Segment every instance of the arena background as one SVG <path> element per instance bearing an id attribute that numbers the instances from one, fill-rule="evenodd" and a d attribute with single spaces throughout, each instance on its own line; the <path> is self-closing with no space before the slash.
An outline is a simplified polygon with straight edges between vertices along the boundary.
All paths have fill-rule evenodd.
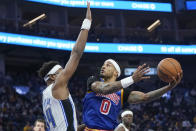
<path id="1" fill-rule="evenodd" d="M 139 88 L 134 90 L 140 90 L 146 92 L 159 88 L 167 83 L 160 81 L 156 74 L 156 67 L 160 60 L 169 57 L 175 58 L 181 63 L 184 73 L 183 81 L 173 90 L 157 100 L 146 104 L 130 105 L 125 104 L 124 108 L 128 108 L 132 110 L 134 114 L 134 123 L 132 127 L 134 131 L 196 131 L 196 68 L 196 36 L 196 1 L 176 0 L 148 0 L 144 2 L 164 3 L 171 4 L 171 12 L 164 12 L 153 10 L 145 6 L 130 7 L 130 10 L 124 9 L 101 8 L 101 7 L 92 8 L 93 22 L 91 31 L 89 32 L 88 45 L 93 44 L 99 45 L 104 44 L 109 46 L 103 48 L 112 48 L 113 44 L 123 45 L 127 43 L 127 49 L 130 44 L 136 45 L 137 44 L 143 47 L 150 45 L 153 48 L 147 53 L 140 52 L 129 50 L 125 53 L 112 50 L 108 53 L 102 53 L 96 50 L 86 51 L 81 60 L 78 68 L 69 85 L 71 93 L 77 108 L 77 112 L 79 123 L 82 124 L 82 100 L 86 91 L 86 81 L 89 76 L 97 73 L 104 61 L 110 57 L 118 61 L 123 72 L 121 78 L 125 77 L 125 72 L 131 74 L 132 69 L 144 63 L 148 64 L 154 69 L 151 73 L 151 79 L 138 83 Z M 75 41 L 80 30 L 81 23 L 85 17 L 86 9 L 79 5 L 74 8 L 74 6 L 51 4 L 37 2 L 33 2 L 28 0 L 1 0 L 0 3 L 0 100 L 0 131 L 21 131 L 26 126 L 33 126 L 35 119 L 43 117 L 41 102 L 41 92 L 45 87 L 44 82 L 38 77 L 37 72 L 43 62 L 51 60 L 59 60 L 63 66 L 67 61 L 70 54 L 70 49 L 54 49 L 44 46 L 40 49 L 38 45 L 28 45 L 24 41 L 18 40 L 23 35 L 42 37 Z M 48 16 L 44 19 L 37 22 L 30 27 L 23 27 L 23 24 L 44 13 Z M 150 25 L 159 18 L 162 24 L 153 31 L 149 32 L 145 29 Z M 168 46 L 168 52 L 156 52 L 153 47 L 157 45 L 165 47 Z M 177 48 L 183 48 L 188 47 L 182 52 L 169 52 L 170 47 Z M 3 40 L 9 37 L 10 33 L 15 34 L 18 39 L 10 41 Z M 142 2 L 139 0 L 133 1 L 134 2 Z M 120 1 L 129 2 L 129 0 Z"/>

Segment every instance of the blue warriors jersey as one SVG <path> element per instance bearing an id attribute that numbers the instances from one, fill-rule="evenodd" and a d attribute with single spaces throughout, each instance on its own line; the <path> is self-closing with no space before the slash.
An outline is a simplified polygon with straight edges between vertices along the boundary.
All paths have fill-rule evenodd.
<path id="1" fill-rule="evenodd" d="M 123 90 L 120 91 L 112 94 L 105 95 L 101 94 L 97 94 L 93 92 L 87 93 L 84 99 L 83 104 L 83 121 L 86 125 L 88 128 L 95 129 L 109 130 L 113 130 L 118 126 L 117 119 L 120 112 L 123 101 Z"/>

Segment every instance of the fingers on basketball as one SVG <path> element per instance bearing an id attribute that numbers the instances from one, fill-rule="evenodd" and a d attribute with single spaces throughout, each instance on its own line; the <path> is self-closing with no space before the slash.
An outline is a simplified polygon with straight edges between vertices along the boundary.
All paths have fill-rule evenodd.
<path id="1" fill-rule="evenodd" d="M 141 78 L 142 80 L 149 79 L 150 79 L 150 76 L 145 76 Z"/>
<path id="2" fill-rule="evenodd" d="M 150 72 L 150 67 L 145 67 L 147 68 L 143 68 L 141 71 L 141 73 L 147 74 L 146 73 Z"/>
<path id="3" fill-rule="evenodd" d="M 179 83 L 181 79 L 183 74 L 182 71 L 182 69 L 180 63 L 176 60 L 172 58 L 166 58 L 161 61 L 160 62 L 158 65 L 157 69 L 157 73 L 160 79 L 165 82 L 169 83 L 174 81 L 174 79 L 178 82 L 179 80 Z M 180 79 L 178 74 L 178 73 L 180 73 Z"/>

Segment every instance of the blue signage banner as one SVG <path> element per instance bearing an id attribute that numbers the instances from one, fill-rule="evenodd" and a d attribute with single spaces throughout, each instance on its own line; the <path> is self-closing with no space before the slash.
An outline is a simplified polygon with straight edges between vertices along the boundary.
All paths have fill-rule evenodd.
<path id="1" fill-rule="evenodd" d="M 170 45 L 150 44 L 141 44 L 129 43 L 131 44 L 125 43 L 94 43 L 90 42 L 86 44 L 85 52 L 100 53 L 119 53 L 138 54 L 167 54 L 186 55 L 196 55 L 196 45 Z M 16 34 L 0 32 L 0 44 L 9 44 L 26 46 L 53 49 L 71 51 L 75 43 L 75 41 L 57 39 L 41 37 Z"/>
<path id="2" fill-rule="evenodd" d="M 168 12 L 172 12 L 172 7 L 171 3 L 167 3 L 149 2 L 140 2 L 124 0 L 91 0 L 91 8 L 108 9 L 114 9 L 131 10 L 147 11 L 151 11 Z M 72 7 L 86 8 L 86 0 L 27 0 L 25 1 L 37 2 L 47 4 L 55 5 L 59 6 Z"/>
<path id="3" fill-rule="evenodd" d="M 196 1 L 187 1 L 186 4 L 187 10 L 196 10 Z"/>

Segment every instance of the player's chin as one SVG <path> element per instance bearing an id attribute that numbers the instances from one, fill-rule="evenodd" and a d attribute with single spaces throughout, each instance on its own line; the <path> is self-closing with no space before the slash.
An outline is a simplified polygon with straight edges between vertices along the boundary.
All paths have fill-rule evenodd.
<path id="1" fill-rule="evenodd" d="M 129 119 L 126 119 L 125 122 L 128 123 L 132 123 L 133 120 Z"/>
<path id="2" fill-rule="evenodd" d="M 104 74 L 102 73 L 100 73 L 100 77 L 103 78 L 104 78 Z"/>

